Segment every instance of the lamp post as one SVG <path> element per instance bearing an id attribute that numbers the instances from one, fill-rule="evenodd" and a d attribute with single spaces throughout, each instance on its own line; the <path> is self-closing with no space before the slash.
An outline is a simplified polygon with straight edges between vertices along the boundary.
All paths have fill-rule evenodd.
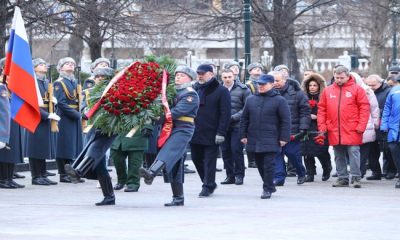
<path id="1" fill-rule="evenodd" d="M 248 65 L 250 64 L 251 58 L 251 48 L 250 44 L 251 24 L 251 0 L 244 0 L 243 2 L 244 14 L 243 12 L 244 22 L 244 46 L 245 54 L 244 52 L 245 68 L 245 83 L 249 78 L 249 74 L 247 70 Z"/>
<path id="2" fill-rule="evenodd" d="M 393 34 L 392 53 L 392 59 L 391 64 L 392 66 L 396 66 L 398 64 L 397 61 L 397 32 L 396 34 L 397 29 L 396 24 L 397 26 L 397 12 L 399 9 L 395 0 L 393 0 L 392 3 L 391 9 L 392 25 Z"/>

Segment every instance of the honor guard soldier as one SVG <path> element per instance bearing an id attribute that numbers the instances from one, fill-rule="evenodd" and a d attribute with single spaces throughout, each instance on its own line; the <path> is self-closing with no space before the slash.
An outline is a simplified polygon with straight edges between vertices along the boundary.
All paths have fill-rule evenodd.
<path id="1" fill-rule="evenodd" d="M 21 127 L 17 123 L 12 120 L 10 122 L 10 106 L 9 108 L 10 101 L 10 94 L 7 88 L 5 79 L 3 78 L 3 74 L 1 74 L 1 78 L 3 82 L 0 85 L 0 154 L 0 188 L 5 188 L 10 189 L 21 188 L 26 187 L 15 182 L 13 179 L 15 164 L 23 162 L 22 135 Z M 0 59 L 0 72 L 3 73 L 3 70 L 5 59 Z M 7 141 L 10 145 L 6 146 Z"/>
<path id="2" fill-rule="evenodd" d="M 179 66 L 175 72 L 175 85 L 177 92 L 171 112 L 173 123 L 173 128 L 171 134 L 159 152 L 154 163 L 153 163 L 149 169 L 140 168 L 140 175 L 143 177 L 146 184 L 152 184 L 153 180 L 162 169 L 164 169 L 164 181 L 170 183 L 173 195 L 172 202 L 164 204 L 164 206 L 184 206 L 184 200 L 183 186 L 184 178 L 184 160 L 183 156 L 186 151 L 186 148 L 194 132 L 195 127 L 194 122 L 199 106 L 199 98 L 196 92 L 191 86 L 191 81 L 196 79 L 196 72 L 187 66 Z"/>
<path id="3" fill-rule="evenodd" d="M 95 72 L 94 74 L 95 69 L 100 68 L 108 68 L 110 67 L 110 63 L 109 59 L 105 58 L 97 58 L 91 65 L 91 72 L 93 73 L 92 76 L 85 80 L 83 84 L 83 89 L 86 89 L 91 88 L 95 86 L 97 82 L 96 83 Z"/>
<path id="4" fill-rule="evenodd" d="M 65 172 L 64 167 L 65 164 L 71 164 L 72 162 L 82 150 L 83 146 L 81 118 L 81 114 L 79 110 L 80 101 L 79 99 L 80 87 L 76 81 L 74 76 L 75 62 L 72 58 L 67 57 L 59 60 L 57 67 L 57 71 L 60 73 L 60 77 L 54 84 L 54 94 L 58 101 L 57 108 L 57 113 L 60 117 L 59 126 L 59 131 L 56 139 L 56 160 L 58 169 L 60 176 L 60 182 L 71 183 L 70 179 Z"/>
<path id="5" fill-rule="evenodd" d="M 110 136 L 106 134 L 102 134 L 101 130 L 96 128 L 92 127 L 87 134 L 87 142 L 83 150 L 72 165 L 68 164 L 65 165 L 65 170 L 73 183 L 77 183 L 81 181 L 81 178 L 98 179 L 104 198 L 103 200 L 95 204 L 96 206 L 111 205 L 115 205 L 115 197 L 112 184 L 111 179 L 106 166 L 106 161 L 105 154 L 117 135 Z M 95 76 L 99 78 L 99 81 L 109 81 L 114 74 L 114 70 L 110 68 L 95 69 Z M 83 118 L 85 118 L 85 112 L 87 112 L 87 101 L 83 101 L 82 114 Z M 90 91 L 92 89 L 86 89 Z"/>
<path id="6" fill-rule="evenodd" d="M 47 178 L 46 173 L 46 159 L 55 159 L 55 133 L 51 131 L 51 121 L 59 122 L 60 118 L 54 111 L 54 106 L 57 102 L 56 98 L 53 95 L 51 83 L 46 78 L 47 64 L 42 58 L 35 58 L 32 62 L 34 68 L 36 79 L 42 99 L 44 104 L 40 108 L 41 120 L 35 132 L 35 133 L 26 132 L 25 137 L 25 156 L 29 158 L 29 162 L 32 179 L 32 185 L 54 185 L 58 183 Z M 36 146 L 40 142 L 40 147 Z M 51 101 L 54 104 L 50 104 Z"/>

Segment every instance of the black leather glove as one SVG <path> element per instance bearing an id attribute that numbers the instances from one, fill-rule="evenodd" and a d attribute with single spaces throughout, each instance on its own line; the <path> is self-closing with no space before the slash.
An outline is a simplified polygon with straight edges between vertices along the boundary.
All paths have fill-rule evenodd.
<path id="1" fill-rule="evenodd" d="M 148 137 L 152 135 L 153 131 L 153 129 L 147 128 L 143 128 L 141 131 L 142 136 L 144 137 Z"/>

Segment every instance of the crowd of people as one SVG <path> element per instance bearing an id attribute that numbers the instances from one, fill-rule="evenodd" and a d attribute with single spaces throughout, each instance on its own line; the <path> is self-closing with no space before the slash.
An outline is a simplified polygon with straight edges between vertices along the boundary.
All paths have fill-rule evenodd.
<path id="1" fill-rule="evenodd" d="M 198 197 L 205 198 L 212 196 L 217 187 L 216 177 L 218 153 L 222 154 L 226 178 L 220 184 L 244 185 L 246 171 L 245 154 L 248 160 L 247 167 L 257 168 L 263 183 L 261 199 L 270 199 L 277 186 L 283 186 L 287 176 L 296 175 L 298 185 L 315 181 L 317 157 L 322 167 L 322 181 L 327 181 L 332 173 L 332 158 L 335 162 L 336 170 L 333 174 L 337 178 L 332 186 L 361 188 L 363 177 L 368 181 L 396 178 L 400 171 L 400 67 L 390 67 L 388 78 L 384 79 L 375 74 L 363 77 L 341 65 L 334 67 L 332 79 L 327 80 L 320 74 L 312 70 L 305 71 L 301 82 L 290 77 L 290 69 L 282 64 L 265 74 L 261 63 L 251 63 L 247 69 L 250 77 L 247 82 L 240 81 L 240 66 L 237 62 L 227 63 L 221 73 L 217 73 L 215 64 L 203 63 L 194 70 L 187 66 L 178 66 L 175 72 L 175 86 L 177 93 L 171 107 L 173 126 L 171 134 L 161 149 L 157 149 L 157 142 L 163 119 L 144 126 L 132 136 L 118 135 L 106 136 L 98 129 L 87 126 L 85 113 L 88 109 L 88 101 L 95 85 L 102 81 L 108 81 L 115 75 L 108 59 L 98 58 L 91 66 L 92 76 L 83 82 L 83 89 L 75 77 L 75 61 L 70 57 L 59 59 L 57 67 L 59 78 L 52 84 L 47 78 L 48 63 L 39 57 L 32 61 L 38 86 L 44 104 L 40 106 L 41 121 L 35 133 L 24 131 L 18 124 L 11 120 L 8 108 L 10 94 L 4 82 L 0 89 L 0 188 L 7 189 L 24 188 L 15 181 L 15 165 L 24 162 L 24 157 L 28 158 L 33 185 L 46 186 L 59 184 L 48 177 L 56 175 L 46 170 L 46 159 L 56 159 L 60 183 L 82 183 L 84 178 L 98 179 L 105 199 L 95 205 L 115 205 L 114 189 L 137 193 L 140 187 L 140 177 L 144 178 L 145 183 L 151 185 L 156 176 L 163 175 L 166 182 L 171 184 L 172 200 L 164 206 L 184 206 L 183 185 L 184 181 L 186 150 L 190 150 L 193 162 L 202 184 Z M 114 162 L 118 181 L 113 185 L 106 164 L 106 153 L 111 150 L 110 159 Z M 368 168 L 373 172 L 370 176 L 365 176 Z M 54 131 L 54 123 L 58 123 L 58 131 Z M 400 179 L 394 185 L 400 189 Z M 329 151 L 329 146 L 333 148 L 333 157 Z M 379 165 L 382 154 L 383 166 Z"/>

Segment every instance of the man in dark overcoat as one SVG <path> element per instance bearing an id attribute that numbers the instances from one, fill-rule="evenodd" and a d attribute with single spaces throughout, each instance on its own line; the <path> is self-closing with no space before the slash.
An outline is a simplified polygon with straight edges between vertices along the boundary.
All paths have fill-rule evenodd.
<path id="1" fill-rule="evenodd" d="M 199 197 L 208 197 L 213 193 L 217 186 L 215 181 L 216 163 L 219 146 L 224 140 L 230 123 L 231 113 L 231 98 L 228 89 L 219 84 L 214 76 L 213 69 L 210 65 L 202 64 L 197 68 L 198 82 L 195 83 L 194 88 L 199 95 L 200 103 L 198 114 L 195 120 L 195 131 L 192 139 L 190 143 L 192 160 L 203 184 Z"/>
<path id="2" fill-rule="evenodd" d="M 246 151 L 253 153 L 259 173 L 263 181 L 263 190 L 261 198 L 266 199 L 270 198 L 272 193 L 276 191 L 273 181 L 274 175 L 275 156 L 290 140 L 291 117 L 287 102 L 273 87 L 274 77 L 271 75 L 262 74 L 258 81 L 258 94 L 249 97 L 244 107 L 240 123 L 240 130 L 241 140 L 246 146 Z"/>

